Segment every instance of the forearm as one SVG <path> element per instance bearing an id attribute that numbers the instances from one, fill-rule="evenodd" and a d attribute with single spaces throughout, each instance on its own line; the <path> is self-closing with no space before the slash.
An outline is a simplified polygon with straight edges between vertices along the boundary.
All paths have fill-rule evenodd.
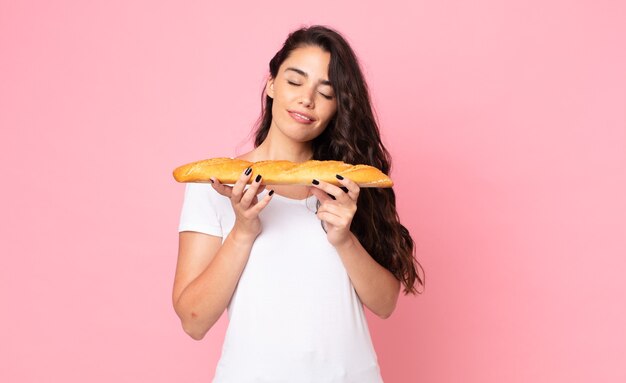
<path id="1" fill-rule="evenodd" d="M 367 306 L 370 310 L 380 317 L 385 318 L 389 317 L 395 308 L 399 293 L 400 287 L 400 283 L 391 272 L 376 262 L 362 246 L 354 234 L 350 233 L 350 239 L 343 244 L 336 247 L 353 285 L 363 304 Z"/>
<path id="2" fill-rule="evenodd" d="M 194 339 L 202 339 L 208 330 L 215 324 L 226 308 L 233 294 L 242 272 L 247 262 L 254 239 L 237 235 L 236 230 L 232 230 L 228 235 L 210 263 L 197 278 L 192 281 L 183 291 L 176 303 L 176 311 L 181 320 L 184 330 Z"/>

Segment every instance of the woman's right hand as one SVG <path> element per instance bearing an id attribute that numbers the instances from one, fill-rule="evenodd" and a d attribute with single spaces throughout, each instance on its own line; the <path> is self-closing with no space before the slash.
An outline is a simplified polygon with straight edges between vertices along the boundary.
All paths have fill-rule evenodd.
<path id="1" fill-rule="evenodd" d="M 244 171 L 233 187 L 222 184 L 216 178 L 211 177 L 213 188 L 220 194 L 230 198 L 236 217 L 235 223 L 232 230 L 236 236 L 249 240 L 254 240 L 260 233 L 262 229 L 260 220 L 258 216 L 260 212 L 270 202 L 272 191 L 266 195 L 260 202 L 256 196 L 265 189 L 265 185 L 262 185 L 262 176 L 258 175 L 248 188 L 244 190 L 252 173 L 250 167 Z M 249 170 L 249 174 L 245 173 Z"/>

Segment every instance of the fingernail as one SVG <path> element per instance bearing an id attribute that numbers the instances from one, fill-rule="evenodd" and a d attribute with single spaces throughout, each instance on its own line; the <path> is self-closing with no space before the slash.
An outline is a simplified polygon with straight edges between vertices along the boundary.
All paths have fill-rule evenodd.
<path id="1" fill-rule="evenodd" d="M 258 175 L 257 175 L 256 179 L 255 177 L 255 182 L 259 182 L 261 180 L 261 176 L 260 174 Z"/>
<path id="2" fill-rule="evenodd" d="M 214 181 L 211 177 L 210 182 L 210 183 L 214 183 Z"/>
<path id="3" fill-rule="evenodd" d="M 333 195 L 329 193 L 326 194 L 329 196 L 334 200 L 336 200 L 336 197 Z"/>
<path id="4" fill-rule="evenodd" d="M 269 194 L 270 196 L 273 195 L 274 191 L 273 189 L 271 190 L 270 190 Z"/>
<path id="5" fill-rule="evenodd" d="M 312 182 L 314 185 L 318 185 L 319 183 L 319 181 L 315 179 L 314 178 Z"/>
<path id="6" fill-rule="evenodd" d="M 343 186 L 340 187 L 344 192 L 348 193 L 349 191 L 347 187 Z"/>
<path id="7" fill-rule="evenodd" d="M 251 167 L 248 167 L 245 172 L 246 177 L 248 175 L 249 175 L 252 170 Z"/>
<path id="8" fill-rule="evenodd" d="M 336 178 L 340 179 L 338 180 L 343 180 L 344 178 L 344 177 L 338 174 L 336 174 Z"/>

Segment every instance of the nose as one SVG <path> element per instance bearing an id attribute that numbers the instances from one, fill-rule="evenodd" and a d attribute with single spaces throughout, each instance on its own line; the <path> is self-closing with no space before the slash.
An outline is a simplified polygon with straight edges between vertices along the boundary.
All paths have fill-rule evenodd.
<path id="1" fill-rule="evenodd" d="M 308 108 L 313 108 L 315 105 L 313 99 L 314 101 L 314 94 L 315 90 L 308 87 L 303 87 L 302 93 L 300 96 L 300 104 L 305 107 Z"/>

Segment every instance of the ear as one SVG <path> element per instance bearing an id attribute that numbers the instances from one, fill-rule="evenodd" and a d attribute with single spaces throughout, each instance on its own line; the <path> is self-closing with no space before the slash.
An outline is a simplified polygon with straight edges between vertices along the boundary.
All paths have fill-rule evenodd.
<path id="1" fill-rule="evenodd" d="M 265 91 L 266 95 L 273 99 L 274 97 L 274 78 L 273 78 L 270 76 L 266 84 Z"/>

